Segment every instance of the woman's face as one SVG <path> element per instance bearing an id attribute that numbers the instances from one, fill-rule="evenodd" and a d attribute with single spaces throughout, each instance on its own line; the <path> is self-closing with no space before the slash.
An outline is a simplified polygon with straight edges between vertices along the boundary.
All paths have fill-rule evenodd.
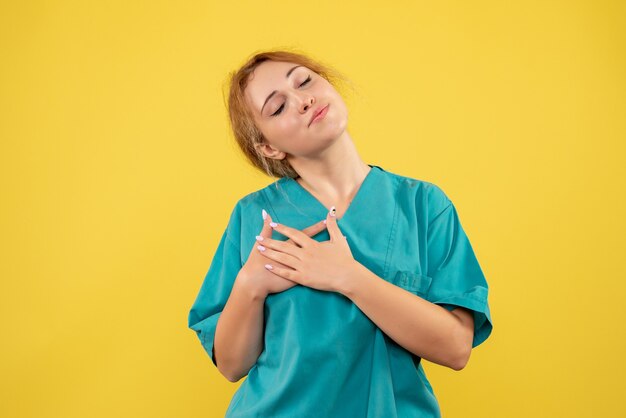
<path id="1" fill-rule="evenodd" d="M 312 158 L 331 145 L 345 131 L 347 123 L 347 108 L 341 96 L 327 80 L 306 67 L 288 62 L 266 61 L 258 66 L 250 76 L 248 84 L 244 93 L 249 106 L 252 110 L 257 127 L 264 135 L 268 142 L 260 146 L 261 151 L 269 158 L 283 159 L 287 156 L 296 157 Z M 314 114 L 328 105 L 324 118 L 311 122 Z"/>

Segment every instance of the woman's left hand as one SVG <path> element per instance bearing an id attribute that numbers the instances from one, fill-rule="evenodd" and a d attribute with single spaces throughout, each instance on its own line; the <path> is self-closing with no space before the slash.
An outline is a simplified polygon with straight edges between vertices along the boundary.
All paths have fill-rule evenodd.
<path id="1" fill-rule="evenodd" d="M 265 267 L 274 274 L 302 285 L 320 290 L 338 292 L 346 281 L 351 279 L 357 271 L 358 262 L 354 259 L 346 238 L 339 229 L 336 221 L 336 217 L 329 212 L 326 221 L 326 226 L 330 236 L 330 241 L 319 242 L 309 237 L 300 230 L 276 223 L 270 223 L 273 229 L 291 239 L 296 245 L 286 243 L 282 241 L 265 238 L 261 241 L 257 241 L 257 250 L 269 260 Z M 272 264 L 273 260 L 291 268 L 282 268 Z"/>

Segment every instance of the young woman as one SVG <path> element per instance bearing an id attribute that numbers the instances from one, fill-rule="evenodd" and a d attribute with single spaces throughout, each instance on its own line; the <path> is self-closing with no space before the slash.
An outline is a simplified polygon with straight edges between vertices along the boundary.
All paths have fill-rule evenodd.
<path id="1" fill-rule="evenodd" d="M 226 417 L 440 417 L 440 410 L 434 392 L 422 368 L 421 358 L 460 371 L 467 363 L 472 349 L 487 339 L 493 329 L 488 302 L 488 285 L 450 198 L 433 183 L 396 174 L 362 161 L 347 130 L 348 110 L 335 86 L 340 74 L 302 54 L 284 51 L 258 53 L 232 75 L 229 100 L 230 118 L 236 140 L 251 164 L 279 180 L 238 200 L 187 320 L 219 371 L 232 383 L 246 377 L 229 404 Z"/>

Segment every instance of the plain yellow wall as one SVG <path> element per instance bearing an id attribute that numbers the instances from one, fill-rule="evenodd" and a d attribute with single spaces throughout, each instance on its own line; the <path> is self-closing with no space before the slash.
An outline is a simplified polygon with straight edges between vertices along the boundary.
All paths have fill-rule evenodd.
<path id="1" fill-rule="evenodd" d="M 425 368 L 446 417 L 626 417 L 623 394 L 625 340 L 625 254 L 626 8 L 623 1 L 526 1 L 384 2 L 385 6 L 357 1 L 278 2 L 128 1 L 1 2 L 0 11 L 0 107 L 2 222 L 0 313 L 0 417 L 222 417 L 237 386 L 220 375 L 187 325 L 188 314 L 235 202 L 273 181 L 248 166 L 232 141 L 221 94 L 225 76 L 253 52 L 283 46 L 297 48 L 338 68 L 352 79 L 358 92 L 346 98 L 350 111 L 349 129 L 364 160 L 394 172 L 440 185 L 455 203 L 489 283 L 494 330 L 490 338 L 475 350 L 467 367 L 458 372 L 425 361 Z"/>

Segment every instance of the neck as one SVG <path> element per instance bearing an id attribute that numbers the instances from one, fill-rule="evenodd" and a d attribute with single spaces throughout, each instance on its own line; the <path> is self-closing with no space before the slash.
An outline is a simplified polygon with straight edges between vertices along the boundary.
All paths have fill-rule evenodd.
<path id="1" fill-rule="evenodd" d="M 345 131 L 335 142 L 322 153 L 314 158 L 297 157 L 289 161 L 291 165 L 299 175 L 296 181 L 316 196 L 323 196 L 332 201 L 341 201 L 350 200 L 371 169 L 360 157 L 349 134 Z"/>

